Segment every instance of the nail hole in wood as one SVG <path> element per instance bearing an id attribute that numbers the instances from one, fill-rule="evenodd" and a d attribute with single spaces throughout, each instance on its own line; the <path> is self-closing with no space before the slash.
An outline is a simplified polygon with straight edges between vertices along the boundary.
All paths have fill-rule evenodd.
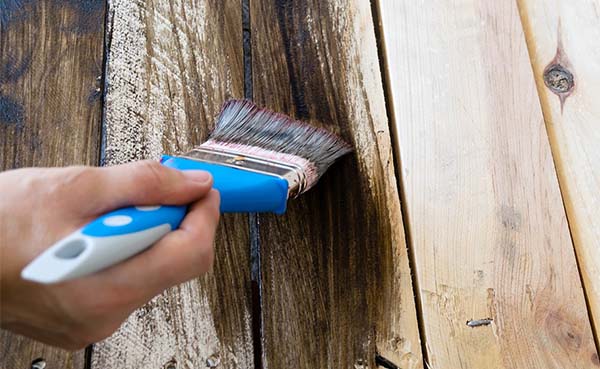
<path id="1" fill-rule="evenodd" d="M 176 369 L 177 365 L 177 362 L 174 358 L 169 361 L 162 367 L 165 369 Z"/>
<path id="2" fill-rule="evenodd" d="M 364 361 L 365 360 L 359 359 L 355 361 L 354 368 L 355 369 L 368 369 L 368 367 Z"/>
<path id="3" fill-rule="evenodd" d="M 490 325 L 492 323 L 493 319 L 489 318 L 484 318 L 486 319 L 472 320 L 467 321 L 466 325 L 473 328 L 477 327 Z"/>
<path id="4" fill-rule="evenodd" d="M 384 357 L 380 355 L 376 355 L 375 358 L 375 364 L 379 367 L 387 369 L 400 369 L 399 367 Z"/>
<path id="5" fill-rule="evenodd" d="M 560 94 L 567 93 L 571 91 L 574 85 L 574 77 L 572 73 L 561 65 L 559 64 L 552 64 L 545 69 L 544 76 L 544 81 L 546 86 L 555 93 Z"/>
<path id="6" fill-rule="evenodd" d="M 45 369 L 46 367 L 46 361 L 42 358 L 38 358 L 33 361 L 32 360 L 31 369 Z"/>
<path id="7" fill-rule="evenodd" d="M 211 355 L 206 361 L 206 366 L 209 368 L 216 368 L 220 363 L 220 357 L 217 355 Z"/>

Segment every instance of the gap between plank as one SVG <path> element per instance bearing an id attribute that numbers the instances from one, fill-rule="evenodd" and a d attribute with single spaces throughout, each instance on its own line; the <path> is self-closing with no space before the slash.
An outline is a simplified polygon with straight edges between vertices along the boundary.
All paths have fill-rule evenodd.
<path id="1" fill-rule="evenodd" d="M 260 219 L 258 213 L 250 213 L 248 219 L 249 223 L 250 239 L 251 291 L 251 305 L 252 335 L 254 362 L 255 369 L 263 369 L 263 364 L 262 360 L 263 342 L 262 300 L 261 254 L 259 225 Z M 242 0 L 241 4 L 242 8 L 243 53 L 244 73 L 244 97 L 249 100 L 253 100 L 252 55 L 251 24 L 250 13 L 250 0 Z"/>
<path id="2" fill-rule="evenodd" d="M 102 73 L 99 77 L 98 75 L 100 88 L 102 88 L 100 100 L 100 111 L 101 117 L 99 137 L 100 135 L 100 146 L 98 154 L 98 166 L 104 166 L 105 160 L 106 132 L 105 117 L 106 119 L 105 108 L 106 94 L 108 86 L 106 80 L 108 64 L 108 53 L 110 49 L 112 41 L 113 22 L 109 11 L 109 0 L 105 0 L 104 3 L 104 28 L 102 66 Z M 84 369 L 92 369 L 92 359 L 94 347 L 94 344 L 91 344 L 85 348 L 84 357 Z"/>
<path id="3" fill-rule="evenodd" d="M 580 257 L 578 254 L 570 218 L 569 213 L 566 206 L 564 193 L 565 187 L 558 172 L 561 165 L 559 158 L 556 140 L 548 126 L 552 115 L 548 112 L 549 108 L 542 99 L 541 89 L 545 88 L 544 83 L 538 81 L 535 70 L 534 61 L 535 54 L 532 50 L 535 46 L 533 31 L 525 8 L 522 4 L 522 0 L 517 0 L 516 4 L 519 13 L 520 21 L 522 27 L 532 72 L 536 86 L 537 95 L 541 109 L 553 163 L 554 171 L 560 191 L 563 210 L 566 217 L 572 247 L 574 252 L 579 278 L 584 294 L 584 298 L 594 340 L 597 352 L 600 353 L 600 339 L 594 323 L 594 319 L 589 299 L 589 292 L 583 278 L 580 262 Z"/>
<path id="4" fill-rule="evenodd" d="M 106 133 L 106 109 L 105 105 L 108 86 L 106 79 L 108 74 L 109 50 L 111 49 L 113 36 L 114 14 L 111 15 L 110 8 L 110 0 L 105 0 L 104 36 L 103 55 L 102 66 L 102 74 L 100 84 L 102 89 L 101 100 L 101 119 L 100 130 L 101 128 L 100 136 L 101 140 L 99 156 L 99 165 L 104 167 L 105 163 Z"/>
<path id="5" fill-rule="evenodd" d="M 417 313 L 417 318 L 422 355 L 424 363 L 424 367 L 429 368 L 429 361 L 423 311 L 418 280 L 416 270 L 416 261 L 414 251 L 412 247 L 412 241 L 410 229 L 409 215 L 406 206 L 407 202 L 402 177 L 402 167 L 400 155 L 398 132 L 396 128 L 393 101 L 391 94 L 391 87 L 386 56 L 386 50 L 385 41 L 382 30 L 381 17 L 379 2 L 380 0 L 371 1 L 371 10 L 382 82 L 384 93 L 385 104 L 392 144 L 394 161 L 394 170 L 397 182 L 398 191 L 400 198 L 400 204 L 405 237 L 405 241 L 409 258 L 409 265 L 411 272 L 413 291 Z"/>
<path id="6" fill-rule="evenodd" d="M 92 369 L 92 357 L 94 345 L 92 344 L 85 348 L 84 357 L 84 369 Z"/>

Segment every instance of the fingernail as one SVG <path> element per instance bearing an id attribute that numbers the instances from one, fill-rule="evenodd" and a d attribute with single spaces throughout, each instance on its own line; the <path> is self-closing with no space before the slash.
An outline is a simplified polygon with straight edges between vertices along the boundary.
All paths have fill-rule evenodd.
<path id="1" fill-rule="evenodd" d="M 211 174 L 209 172 L 203 171 L 189 170 L 191 171 L 185 171 L 183 172 L 186 177 L 191 180 L 202 183 L 208 183 L 212 178 Z"/>

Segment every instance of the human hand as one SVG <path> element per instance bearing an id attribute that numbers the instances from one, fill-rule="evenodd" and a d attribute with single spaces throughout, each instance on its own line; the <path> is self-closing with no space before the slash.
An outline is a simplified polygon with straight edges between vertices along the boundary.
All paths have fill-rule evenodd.
<path id="1" fill-rule="evenodd" d="M 182 172 L 165 167 L 154 161 L 143 161 L 124 165 L 103 168 L 77 167 L 41 169 L 37 168 L 21 169 L 0 173 L 0 186 L 2 193 L 0 204 L 0 322 L 2 327 L 52 345 L 74 350 L 105 338 L 115 331 L 131 312 L 167 288 L 205 273 L 211 268 L 214 256 L 213 243 L 219 216 L 219 193 L 212 189 L 212 178 L 207 172 L 193 171 Z M 119 264 L 89 276 L 55 284 L 44 285 L 22 280 L 20 271 L 34 258 L 51 245 L 102 214 L 129 205 L 153 205 L 157 204 L 171 205 L 192 204 L 188 213 L 178 229 L 168 234 L 149 249 Z"/>

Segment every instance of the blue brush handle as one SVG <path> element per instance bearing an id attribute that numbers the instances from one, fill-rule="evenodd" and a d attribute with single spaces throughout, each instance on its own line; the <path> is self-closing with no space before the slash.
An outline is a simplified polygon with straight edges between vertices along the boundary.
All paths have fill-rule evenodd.
<path id="1" fill-rule="evenodd" d="M 244 212 L 273 212 L 280 215 L 286 211 L 288 188 L 288 182 L 278 177 L 250 172 L 224 166 L 197 161 L 179 157 L 163 156 L 161 161 L 163 165 L 180 170 L 203 170 L 211 173 L 214 181 L 213 187 L 219 191 L 221 199 L 220 209 L 221 213 Z M 155 207 L 129 207 L 116 210 L 100 217 L 83 228 L 82 233 L 90 236 L 103 237 L 138 232 L 163 224 L 169 224 L 172 230 L 178 228 L 187 210 L 187 206 L 157 206 Z M 111 226 L 111 221 L 119 224 L 119 226 Z"/>
<path id="2" fill-rule="evenodd" d="M 178 228 L 186 213 L 188 206 L 176 206 L 159 205 L 155 206 L 127 207 L 103 215 L 55 244 L 39 256 L 21 272 L 23 278 L 43 283 L 54 283 L 90 274 L 118 263 L 146 249 L 172 230 Z M 285 213 L 288 191 L 288 183 L 283 179 L 273 176 L 255 173 L 224 166 L 216 165 L 178 157 L 164 156 L 161 162 L 166 166 L 181 170 L 204 170 L 210 172 L 214 179 L 213 187 L 221 193 L 221 212 L 273 212 L 279 214 Z"/>
<path id="3" fill-rule="evenodd" d="M 181 170 L 203 170 L 211 173 L 214 180 L 213 187 L 220 192 L 221 202 L 221 212 L 225 213 L 236 212 L 273 212 L 277 214 L 283 214 L 286 209 L 288 190 L 288 182 L 278 177 L 241 170 L 229 167 L 202 162 L 179 157 L 165 156 L 160 161 L 166 166 Z"/>

